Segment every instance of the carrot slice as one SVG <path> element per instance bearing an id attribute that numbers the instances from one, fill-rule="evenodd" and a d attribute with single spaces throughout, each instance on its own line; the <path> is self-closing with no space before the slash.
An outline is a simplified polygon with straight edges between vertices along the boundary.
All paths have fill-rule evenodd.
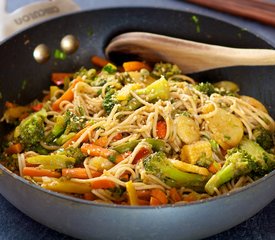
<path id="1" fill-rule="evenodd" d="M 126 72 L 131 71 L 138 71 L 144 68 L 150 71 L 151 71 L 151 70 L 150 66 L 143 62 L 137 61 L 128 61 L 130 62 L 125 62 L 123 63 L 123 67 Z"/>
<path id="2" fill-rule="evenodd" d="M 115 160 L 115 164 L 117 164 L 122 161 L 126 158 L 131 154 L 131 151 L 126 151 L 128 152 L 125 152 L 121 154 L 116 155 Z"/>
<path id="3" fill-rule="evenodd" d="M 62 96 L 55 101 L 52 105 L 52 109 L 55 111 L 59 111 L 60 109 L 59 105 L 60 105 L 61 102 L 65 100 L 70 101 L 71 101 L 75 98 L 74 97 L 73 89 L 78 82 L 82 81 L 83 80 L 79 77 L 75 79 L 67 90 L 67 91 L 64 92 Z"/>
<path id="4" fill-rule="evenodd" d="M 93 64 L 99 67 L 104 67 L 106 64 L 111 63 L 109 61 L 105 59 L 98 56 L 93 56 L 91 59 L 92 64 Z"/>
<path id="5" fill-rule="evenodd" d="M 136 191 L 138 199 L 142 199 L 148 201 L 150 200 L 151 195 L 151 191 L 149 190 L 138 190 Z"/>
<path id="6" fill-rule="evenodd" d="M 23 170 L 23 175 L 26 176 L 38 176 L 36 177 L 42 176 L 53 177 L 57 178 L 61 177 L 61 174 L 59 172 L 50 170 L 48 169 L 42 169 L 34 167 L 24 167 Z"/>
<path id="7" fill-rule="evenodd" d="M 158 137 L 158 138 L 162 139 L 165 138 L 167 130 L 167 126 L 166 122 L 161 120 L 162 121 L 158 121 L 156 127 L 156 133 Z"/>
<path id="8" fill-rule="evenodd" d="M 87 179 L 88 177 L 87 172 L 86 174 L 86 169 L 84 168 L 64 168 L 66 169 L 62 169 L 62 176 L 66 176 L 67 177 L 72 178 Z"/>
<path id="9" fill-rule="evenodd" d="M 73 74 L 71 73 L 66 73 L 54 72 L 56 73 L 52 73 L 51 77 L 51 81 L 57 85 L 58 86 L 64 84 L 64 80 L 65 78 L 69 78 L 73 76 Z"/>
<path id="10" fill-rule="evenodd" d="M 23 149 L 23 148 L 22 144 L 18 143 L 16 143 L 8 147 L 5 151 L 7 154 L 15 154 L 20 153 Z"/>
<path id="11" fill-rule="evenodd" d="M 92 182 L 91 181 L 91 185 L 92 189 L 104 189 L 113 188 L 115 187 L 115 183 L 113 181 L 106 179 L 100 179 L 96 180 Z"/>
<path id="12" fill-rule="evenodd" d="M 75 135 L 66 142 L 64 143 L 62 147 L 65 148 L 66 148 L 74 142 L 76 142 L 80 137 L 90 126 L 88 126 L 84 128 L 77 133 L 75 134 L 77 135 Z M 89 138 L 88 133 L 85 138 L 84 137 L 83 142 L 87 142 Z"/>
<path id="13" fill-rule="evenodd" d="M 106 158 L 108 158 L 111 154 L 112 156 L 112 151 L 108 150 L 110 149 L 104 148 L 102 147 L 92 143 L 93 144 L 83 144 L 81 147 L 81 149 L 82 153 L 86 154 L 90 156 L 100 156 Z"/>
<path id="14" fill-rule="evenodd" d="M 180 195 L 177 191 L 176 188 L 172 188 L 168 191 L 170 192 L 170 196 L 173 202 L 175 203 L 180 201 L 181 199 Z"/>
<path id="15" fill-rule="evenodd" d="M 162 204 L 159 199 L 156 198 L 152 196 L 150 198 L 150 202 L 149 202 L 151 206 L 157 206 Z"/>
<path id="16" fill-rule="evenodd" d="M 154 197 L 159 200 L 161 204 L 167 204 L 168 202 L 167 196 L 166 195 L 162 190 L 158 189 L 152 189 L 151 194 L 152 197 Z"/>

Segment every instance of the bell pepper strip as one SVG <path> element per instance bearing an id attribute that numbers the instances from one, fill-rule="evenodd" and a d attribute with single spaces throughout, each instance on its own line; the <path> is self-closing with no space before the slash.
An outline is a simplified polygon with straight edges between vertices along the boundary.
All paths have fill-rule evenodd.
<path id="1" fill-rule="evenodd" d="M 118 133 L 113 137 L 112 141 L 117 141 L 122 139 L 123 137 L 122 133 Z"/>
<path id="2" fill-rule="evenodd" d="M 66 100 L 71 102 L 74 98 L 73 88 L 75 87 L 78 82 L 83 81 L 80 77 L 76 77 L 78 78 L 74 79 L 72 83 L 68 89 L 64 92 L 62 96 L 55 101 L 52 105 L 52 109 L 55 111 L 59 111 L 60 109 L 60 107 L 59 106 L 62 101 Z"/>
<path id="3" fill-rule="evenodd" d="M 88 178 L 88 176 L 85 168 L 66 168 L 62 169 L 62 176 L 64 176 L 70 178 L 89 179 Z"/>
<path id="4" fill-rule="evenodd" d="M 93 56 L 91 59 L 92 64 L 94 64 L 94 65 L 102 68 L 103 67 L 109 63 L 110 63 L 109 61 L 105 59 L 98 56 Z"/>
<path id="5" fill-rule="evenodd" d="M 166 204 L 168 203 L 168 199 L 166 195 L 162 190 L 158 189 L 152 189 L 151 194 L 151 196 L 157 199 L 158 199 L 161 204 Z"/>
<path id="6" fill-rule="evenodd" d="M 182 171 L 194 173 L 202 175 L 207 176 L 210 174 L 207 168 L 202 167 L 192 164 L 184 162 L 179 160 L 174 160 L 173 158 L 172 163 L 177 169 L 178 169 Z"/>
<path id="7" fill-rule="evenodd" d="M 131 180 L 127 182 L 126 181 L 125 187 L 126 185 L 126 190 L 128 194 L 130 205 L 135 206 L 133 205 L 138 205 L 138 200 L 136 190 L 134 186 L 132 181 Z"/>
<path id="8" fill-rule="evenodd" d="M 165 121 L 163 120 L 159 121 L 158 120 L 156 127 L 156 133 L 158 138 L 163 139 L 165 138 L 167 130 L 167 125 Z"/>
<path id="9" fill-rule="evenodd" d="M 5 153 L 10 154 L 16 154 L 22 152 L 23 148 L 22 144 L 20 143 L 16 143 L 12 145 L 5 149 Z"/>
<path id="10" fill-rule="evenodd" d="M 89 193 L 91 192 L 91 188 L 89 183 L 84 183 L 74 182 L 69 180 L 59 179 L 52 179 L 48 180 L 47 178 L 47 181 L 43 181 L 42 185 L 40 186 L 43 188 L 57 192 L 65 193 L 69 193 L 82 194 Z"/>
<path id="11" fill-rule="evenodd" d="M 73 76 L 73 73 L 66 73 L 54 72 L 56 73 L 52 73 L 51 77 L 51 81 L 58 86 L 63 85 L 61 84 L 65 84 L 64 83 L 65 78 L 69 78 Z"/>
<path id="12" fill-rule="evenodd" d="M 148 69 L 146 70 L 151 71 L 151 67 L 145 63 L 144 62 L 136 61 L 128 61 L 130 62 L 125 62 L 123 63 L 123 67 L 126 72 L 134 71 L 138 71 L 142 69 Z"/>
<path id="13" fill-rule="evenodd" d="M 36 112 L 40 111 L 43 107 L 43 103 L 39 103 L 33 106 L 31 106 L 31 109 Z"/>
<path id="14" fill-rule="evenodd" d="M 48 169 L 61 169 L 69 167 L 74 165 L 76 161 L 75 158 L 71 157 L 67 157 L 66 155 L 57 154 L 53 154 L 51 155 L 38 155 L 27 158 L 26 157 L 26 162 L 32 164 L 36 164 L 43 165 L 43 168 Z"/>
<path id="15" fill-rule="evenodd" d="M 86 154 L 90 156 L 100 156 L 106 158 L 107 158 L 113 154 L 114 153 L 110 150 L 106 148 L 104 148 L 95 144 L 91 143 L 92 144 L 83 144 L 81 147 L 81 149 L 82 153 Z"/>
<path id="16" fill-rule="evenodd" d="M 151 153 L 151 150 L 145 147 L 142 147 L 136 155 L 133 161 L 133 164 L 136 164 L 138 161 L 147 156 Z"/>
<path id="17" fill-rule="evenodd" d="M 171 188 L 169 191 L 169 195 L 171 199 L 173 202 L 174 203 L 181 201 L 181 197 L 179 193 L 177 192 L 176 188 Z"/>
<path id="18" fill-rule="evenodd" d="M 91 188 L 94 189 L 103 189 L 114 188 L 116 186 L 114 182 L 108 179 L 96 179 L 89 184 L 91 184 Z"/>
<path id="19" fill-rule="evenodd" d="M 42 176 L 58 178 L 62 176 L 61 175 L 59 172 L 47 169 L 43 169 L 35 167 L 24 167 L 22 172 L 23 176 L 38 177 L 42 177 Z"/>

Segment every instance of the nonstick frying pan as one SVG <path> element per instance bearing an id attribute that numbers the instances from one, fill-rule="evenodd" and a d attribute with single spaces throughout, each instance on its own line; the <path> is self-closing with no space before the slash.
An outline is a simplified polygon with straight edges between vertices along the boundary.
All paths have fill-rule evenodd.
<path id="1" fill-rule="evenodd" d="M 3 113 L 4 101 L 14 101 L 21 104 L 27 103 L 41 95 L 42 90 L 48 87 L 51 72 L 58 71 L 71 72 L 78 69 L 82 66 L 91 67 L 90 58 L 93 54 L 103 56 L 104 48 L 111 38 L 121 33 L 131 31 L 144 31 L 208 43 L 218 44 L 232 47 L 255 48 L 272 48 L 272 46 L 255 35 L 237 27 L 221 21 L 198 15 L 195 16 L 199 21 L 199 25 L 194 23 L 194 14 L 187 12 L 146 7 L 148 8 L 115 8 L 82 12 L 58 18 L 38 25 L 14 36 L 0 46 L 0 59 L 0 89 L 2 97 L 0 108 Z M 195 239 L 207 237 L 230 228 L 236 225 L 252 216 L 274 199 L 275 195 L 275 171 L 252 184 L 231 194 L 185 205 L 169 205 L 161 207 L 134 207 L 97 204 L 73 198 L 45 190 L 31 184 L 12 173 L 0 164 L 0 193 L 15 206 L 27 215 L 39 222 L 58 231 L 77 238 L 87 239 Z M 242 93 L 256 97 L 267 106 L 271 115 L 275 116 L 274 108 L 275 100 L 273 95 L 275 72 L 274 67 L 234 67 L 214 70 L 191 75 L 198 81 L 208 81 L 231 80 L 237 82 L 240 86 Z M 69 56 L 64 60 L 55 59 L 53 55 L 47 63 L 43 64 L 36 63 L 33 58 L 33 50 L 38 44 L 43 43 L 47 45 L 52 53 L 59 48 L 59 43 L 62 37 L 67 34 L 72 34 L 79 39 L 80 46 L 77 52 Z M 5 124 L 0 124 L 1 138 L 9 130 Z"/>

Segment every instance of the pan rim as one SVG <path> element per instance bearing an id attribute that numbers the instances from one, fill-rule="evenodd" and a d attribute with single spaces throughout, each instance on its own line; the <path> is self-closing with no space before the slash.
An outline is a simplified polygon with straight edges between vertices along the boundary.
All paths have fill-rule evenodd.
<path id="1" fill-rule="evenodd" d="M 28 181 L 22 177 L 13 173 L 0 163 L 0 170 L 9 175 L 13 178 L 27 185 L 27 186 L 62 199 L 70 201 L 74 203 L 78 203 L 88 205 L 95 207 L 113 208 L 128 209 L 162 209 L 183 207 L 187 208 L 191 206 L 205 204 L 214 201 L 218 201 L 225 198 L 229 198 L 230 196 L 234 196 L 242 192 L 245 192 L 257 185 L 262 183 L 268 179 L 275 177 L 275 170 L 269 173 L 257 180 L 251 183 L 246 186 L 239 188 L 229 193 L 189 203 L 172 204 L 168 204 L 159 206 L 134 206 L 103 203 L 94 202 L 66 195 L 48 190 L 43 188 Z M 45 24 L 52 21 L 56 21 L 60 18 L 62 18 L 80 14 L 94 12 L 110 10 L 119 9 L 119 10 L 132 9 L 136 10 L 141 9 L 151 10 L 155 9 L 175 12 L 192 14 L 216 21 L 218 21 L 224 24 L 239 28 L 242 28 L 239 25 L 232 23 L 226 21 L 218 18 L 213 17 L 203 14 L 192 11 L 185 10 L 161 6 L 163 7 L 152 6 L 140 7 L 132 6 L 126 7 L 105 7 L 93 9 L 89 9 L 84 11 L 79 11 L 65 14 L 61 16 L 54 17 L 48 20 L 34 24 L 30 27 L 16 32 L 10 36 L 0 43 L 0 47 L 3 47 L 4 44 L 9 41 L 16 36 L 21 35 L 30 30 L 42 24 Z M 267 39 L 263 36 L 258 33 L 251 32 L 251 31 L 246 29 L 247 32 L 257 38 L 263 41 L 267 44 L 272 48 L 275 48 L 275 44 L 273 44 Z M 0 173 L 0 176 L 4 173 Z M 2 193 L 1 188 L 0 193 Z"/>

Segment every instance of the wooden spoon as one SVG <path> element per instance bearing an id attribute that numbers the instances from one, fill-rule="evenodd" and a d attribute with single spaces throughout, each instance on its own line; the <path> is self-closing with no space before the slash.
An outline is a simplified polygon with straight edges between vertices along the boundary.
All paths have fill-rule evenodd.
<path id="1" fill-rule="evenodd" d="M 275 50 L 267 49 L 249 49 L 233 48 L 207 44 L 155 34 L 142 32 L 130 32 L 119 35 L 111 40 L 105 51 L 107 57 L 112 59 L 114 57 L 123 54 L 128 54 L 138 56 L 149 62 L 160 62 L 158 61 L 170 62 L 178 65 L 184 73 L 193 73 L 217 68 L 235 66 L 250 66 L 271 65 L 275 65 Z"/>

